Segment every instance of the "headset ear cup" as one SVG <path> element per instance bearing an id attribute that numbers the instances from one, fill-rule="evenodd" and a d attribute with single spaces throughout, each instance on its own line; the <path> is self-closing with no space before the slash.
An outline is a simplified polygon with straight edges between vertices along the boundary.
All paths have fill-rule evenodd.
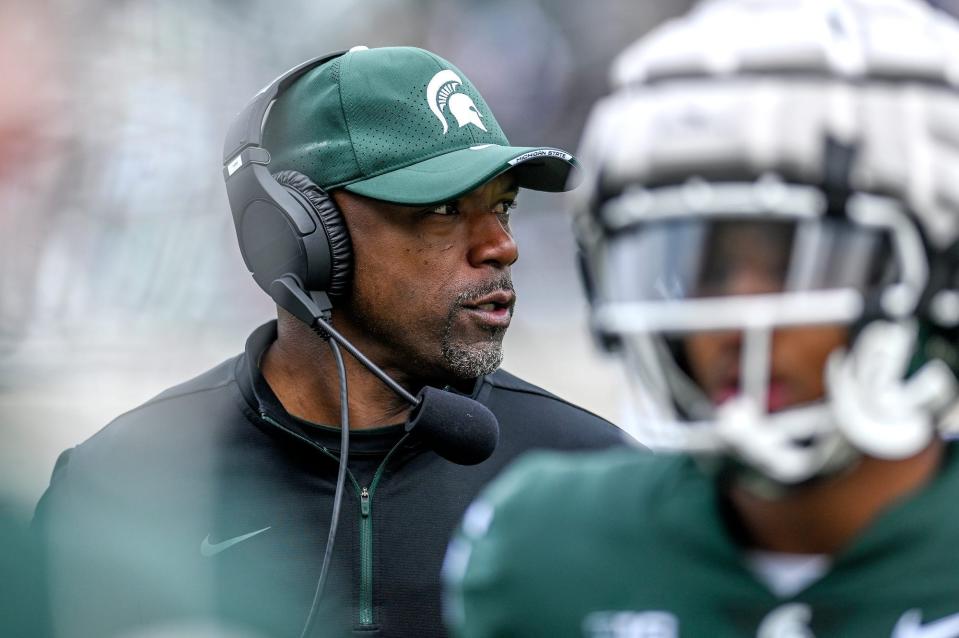
<path id="1" fill-rule="evenodd" d="M 274 179 L 288 190 L 299 200 L 308 203 L 325 233 L 330 252 L 330 267 L 327 281 L 309 281 L 303 282 L 308 290 L 323 290 L 330 296 L 342 295 L 347 291 L 352 273 L 352 247 L 350 237 L 343 216 L 333 199 L 307 176 L 297 171 L 286 170 L 274 174 Z M 308 263 L 306 271 L 313 272 Z M 307 255 L 307 260 L 313 260 L 312 256 Z"/>

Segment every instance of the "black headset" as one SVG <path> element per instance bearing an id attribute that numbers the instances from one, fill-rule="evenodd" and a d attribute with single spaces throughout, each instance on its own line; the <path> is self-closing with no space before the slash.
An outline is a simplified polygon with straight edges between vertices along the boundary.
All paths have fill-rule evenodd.
<path id="1" fill-rule="evenodd" d="M 309 60 L 286 72 L 254 96 L 231 124 L 224 144 L 223 173 L 241 254 L 256 283 L 283 307 L 285 302 L 271 288 L 273 282 L 285 276 L 293 276 L 303 290 L 322 292 L 332 296 L 341 295 L 347 290 L 352 270 L 352 248 L 346 225 L 337 206 L 324 190 L 304 174 L 291 170 L 269 173 L 270 153 L 262 144 L 263 132 L 269 111 L 277 97 L 304 74 L 346 53 L 340 51 Z"/>

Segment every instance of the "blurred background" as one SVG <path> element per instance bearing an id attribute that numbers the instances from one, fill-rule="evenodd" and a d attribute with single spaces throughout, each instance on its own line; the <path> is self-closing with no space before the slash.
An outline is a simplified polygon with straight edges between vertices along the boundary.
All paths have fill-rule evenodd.
<path id="1" fill-rule="evenodd" d="M 84 0 L 0 0 L 0 343 L 0 502 L 11 504 L 16 517 L 28 520 L 61 450 L 81 442 L 123 411 L 239 352 L 250 330 L 275 315 L 272 306 L 246 273 L 237 249 L 220 173 L 222 137 L 232 117 L 256 91 L 286 69 L 312 56 L 352 46 L 416 45 L 433 50 L 459 66 L 481 90 L 513 144 L 575 147 L 590 104 L 606 91 L 608 63 L 617 52 L 662 20 L 686 11 L 691 1 L 637 2 L 630 0 L 295 0 L 267 3 L 248 0 Z M 626 391 L 617 365 L 594 350 L 586 326 L 585 302 L 575 269 L 573 240 L 562 197 L 523 193 L 514 224 L 522 255 L 514 273 L 520 303 L 506 342 L 506 369 L 617 422 L 622 420 Z"/>

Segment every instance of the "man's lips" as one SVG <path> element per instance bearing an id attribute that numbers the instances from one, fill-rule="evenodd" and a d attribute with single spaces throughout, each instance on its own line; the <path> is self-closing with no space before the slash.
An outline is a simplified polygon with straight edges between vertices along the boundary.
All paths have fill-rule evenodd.
<path id="1" fill-rule="evenodd" d="M 508 290 L 505 289 L 496 291 L 474 299 L 466 301 L 462 305 L 468 308 L 476 308 L 482 306 L 486 306 L 490 305 L 511 307 L 515 301 L 515 294 Z"/>
<path id="2" fill-rule="evenodd" d="M 507 327 L 511 321 L 512 308 L 515 302 L 515 294 L 507 290 L 500 290 L 463 303 L 462 307 L 472 316 L 482 323 L 490 327 Z"/>

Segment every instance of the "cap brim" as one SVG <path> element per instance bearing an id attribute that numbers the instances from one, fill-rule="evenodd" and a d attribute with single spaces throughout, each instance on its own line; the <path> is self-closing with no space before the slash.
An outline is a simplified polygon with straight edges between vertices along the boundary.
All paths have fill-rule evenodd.
<path id="1" fill-rule="evenodd" d="M 519 187 L 542 191 L 559 192 L 574 188 L 578 179 L 575 157 L 559 149 L 544 147 L 516 147 L 484 144 L 443 154 L 401 169 L 345 185 L 346 190 L 363 196 L 399 204 L 420 205 L 447 202 L 466 194 L 506 171 L 513 171 Z"/>

